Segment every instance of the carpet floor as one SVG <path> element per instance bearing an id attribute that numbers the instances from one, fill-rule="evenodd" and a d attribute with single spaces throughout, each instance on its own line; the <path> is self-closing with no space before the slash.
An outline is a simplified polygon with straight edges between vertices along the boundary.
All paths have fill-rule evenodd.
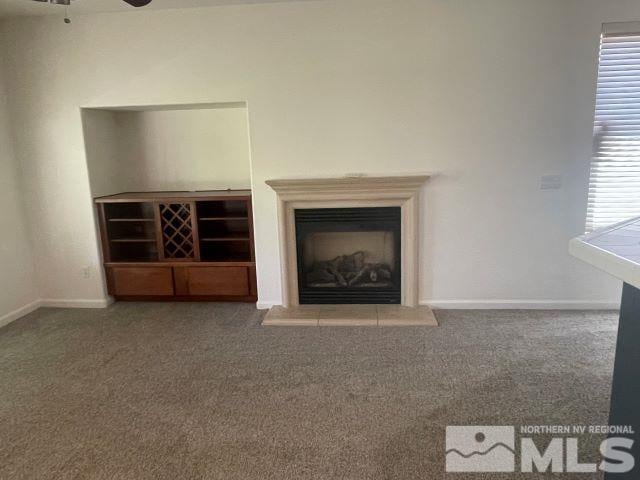
<path id="1" fill-rule="evenodd" d="M 541 474 L 444 474 L 446 425 L 606 425 L 617 322 L 616 312 L 498 311 L 436 311 L 440 328 L 261 327 L 263 314 L 250 305 L 186 303 L 118 303 L 105 310 L 42 309 L 0 329 L 0 479 L 351 479 L 477 479 L 550 478 Z M 596 454 L 600 439 L 590 436 L 581 452 L 583 462 Z M 600 479 L 600 474 L 572 474 L 566 478 Z"/>

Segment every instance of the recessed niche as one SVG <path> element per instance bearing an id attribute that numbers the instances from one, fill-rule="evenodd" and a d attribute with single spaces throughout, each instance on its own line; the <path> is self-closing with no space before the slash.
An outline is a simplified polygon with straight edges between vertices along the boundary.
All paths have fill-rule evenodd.
<path id="1" fill-rule="evenodd" d="M 245 104 L 236 102 L 224 104 L 140 107 L 84 108 L 82 114 L 86 153 L 92 195 L 96 197 L 126 192 L 186 191 L 237 189 L 250 189 L 250 153 L 247 109 Z"/>

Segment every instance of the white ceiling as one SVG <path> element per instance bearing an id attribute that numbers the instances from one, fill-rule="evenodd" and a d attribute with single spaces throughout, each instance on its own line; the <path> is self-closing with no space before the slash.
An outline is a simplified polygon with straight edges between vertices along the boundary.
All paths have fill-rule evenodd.
<path id="1" fill-rule="evenodd" d="M 70 14 L 79 14 L 103 12 L 130 11 L 149 9 L 191 8 L 213 6 L 256 3 L 270 3 L 282 1 L 305 1 L 303 0 L 153 0 L 150 5 L 137 9 L 120 0 L 73 0 L 70 9 Z M 62 6 L 28 0 L 0 0 L 0 17 L 61 14 L 64 10 Z"/>

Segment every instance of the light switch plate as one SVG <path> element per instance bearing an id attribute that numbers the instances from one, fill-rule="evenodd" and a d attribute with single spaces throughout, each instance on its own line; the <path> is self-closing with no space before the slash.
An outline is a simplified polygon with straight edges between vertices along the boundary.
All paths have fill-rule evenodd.
<path id="1" fill-rule="evenodd" d="M 561 189 L 563 185 L 563 180 L 561 175 L 543 175 L 540 180 L 540 190 L 554 190 Z"/>

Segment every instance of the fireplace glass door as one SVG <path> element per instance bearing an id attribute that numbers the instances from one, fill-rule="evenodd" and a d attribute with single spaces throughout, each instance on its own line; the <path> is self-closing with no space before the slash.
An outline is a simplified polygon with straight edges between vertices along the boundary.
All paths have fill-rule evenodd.
<path id="1" fill-rule="evenodd" d="M 380 207 L 374 208 L 301 209 L 295 210 L 299 298 L 299 304 L 399 304 L 401 300 L 401 251 L 400 244 L 401 207 Z"/>

